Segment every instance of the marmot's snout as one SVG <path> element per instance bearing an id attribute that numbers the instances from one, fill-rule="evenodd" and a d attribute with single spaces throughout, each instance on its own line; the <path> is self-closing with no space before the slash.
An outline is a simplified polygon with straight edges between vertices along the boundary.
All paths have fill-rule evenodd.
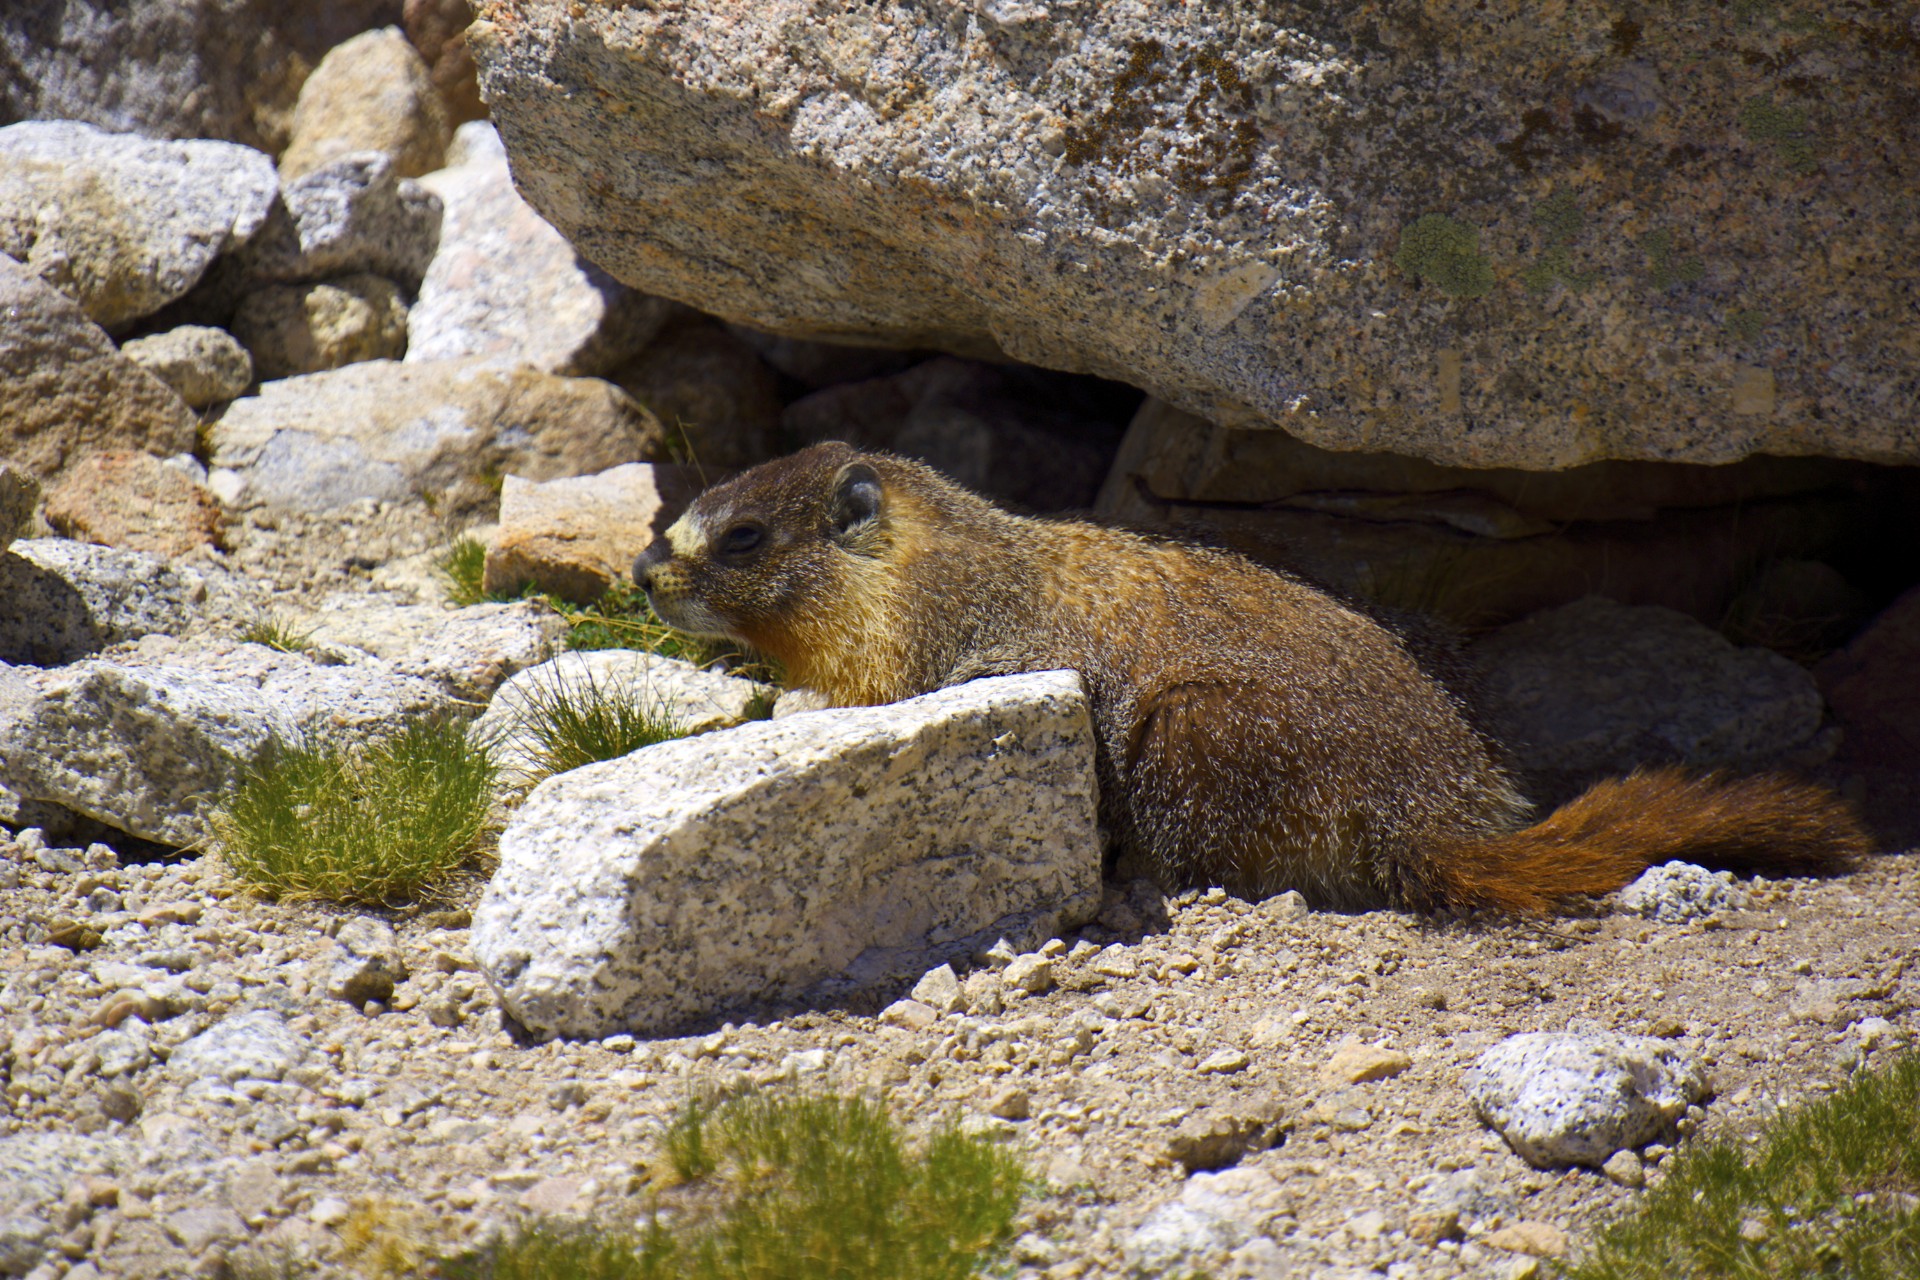
<path id="1" fill-rule="evenodd" d="M 632 574 L 634 581 L 641 590 L 651 595 L 655 589 L 652 579 L 653 571 L 672 557 L 672 547 L 665 538 L 656 538 L 649 546 L 633 563 Z"/>

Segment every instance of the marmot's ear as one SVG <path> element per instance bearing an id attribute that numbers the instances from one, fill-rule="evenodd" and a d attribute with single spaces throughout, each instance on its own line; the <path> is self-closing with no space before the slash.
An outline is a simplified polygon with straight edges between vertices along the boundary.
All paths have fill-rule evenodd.
<path id="1" fill-rule="evenodd" d="M 830 513 L 831 531 L 836 538 L 844 538 L 877 520 L 882 511 L 883 493 L 880 477 L 871 466 L 863 462 L 852 462 L 841 468 L 834 480 L 834 495 Z"/>

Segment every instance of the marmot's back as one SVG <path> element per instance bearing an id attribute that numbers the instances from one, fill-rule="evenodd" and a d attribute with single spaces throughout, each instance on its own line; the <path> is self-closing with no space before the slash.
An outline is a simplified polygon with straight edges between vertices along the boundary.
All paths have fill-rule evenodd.
<path id="1" fill-rule="evenodd" d="M 1067 667 L 1081 671 L 1094 706 L 1105 821 L 1170 884 L 1216 883 L 1249 897 L 1295 888 L 1323 907 L 1487 903 L 1536 910 L 1561 894 L 1612 889 L 1649 862 L 1704 848 L 1721 860 L 1797 867 L 1863 852 L 1866 836 L 1832 793 L 1777 779 L 1728 784 L 1662 772 L 1596 789 L 1542 824 L 1521 831 L 1526 807 L 1460 701 L 1392 630 L 1305 583 L 1224 552 L 1084 523 L 1013 517 L 917 463 L 828 443 L 761 467 L 708 491 L 635 565 L 635 576 L 670 625 L 739 639 L 783 662 L 791 676 L 845 705 L 892 701 L 986 675 Z"/>

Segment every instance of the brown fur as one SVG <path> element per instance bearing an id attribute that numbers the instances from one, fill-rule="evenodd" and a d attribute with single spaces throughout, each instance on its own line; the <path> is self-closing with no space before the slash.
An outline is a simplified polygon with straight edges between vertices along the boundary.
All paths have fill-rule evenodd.
<path id="1" fill-rule="evenodd" d="M 1221 551 L 1081 522 L 1025 518 L 1006 513 L 915 462 L 829 443 L 763 466 L 708 491 L 635 565 L 635 575 L 669 624 L 738 638 L 785 664 L 790 676 L 844 706 L 889 702 L 993 674 L 1069 668 L 1080 672 L 1092 703 L 1105 825 L 1171 884 L 1210 883 L 1251 898 L 1296 888 L 1317 905 L 1333 908 L 1487 906 L 1534 913 L 1570 894 L 1609 891 L 1666 858 L 1775 869 L 1829 865 L 1866 849 L 1864 832 L 1831 792 L 1781 778 L 1724 779 L 1665 769 L 1602 783 L 1534 826 L 1494 746 L 1472 727 L 1467 707 L 1405 635 L 1299 579 Z"/>

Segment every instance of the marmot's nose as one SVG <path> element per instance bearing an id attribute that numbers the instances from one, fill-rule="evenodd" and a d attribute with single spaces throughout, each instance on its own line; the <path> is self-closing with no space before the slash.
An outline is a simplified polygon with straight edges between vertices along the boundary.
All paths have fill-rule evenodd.
<path id="1" fill-rule="evenodd" d="M 632 572 L 634 580 L 641 589 L 650 593 L 653 589 L 651 578 L 652 571 L 671 558 L 672 550 L 670 544 L 663 538 L 656 538 L 650 546 L 635 560 Z"/>

